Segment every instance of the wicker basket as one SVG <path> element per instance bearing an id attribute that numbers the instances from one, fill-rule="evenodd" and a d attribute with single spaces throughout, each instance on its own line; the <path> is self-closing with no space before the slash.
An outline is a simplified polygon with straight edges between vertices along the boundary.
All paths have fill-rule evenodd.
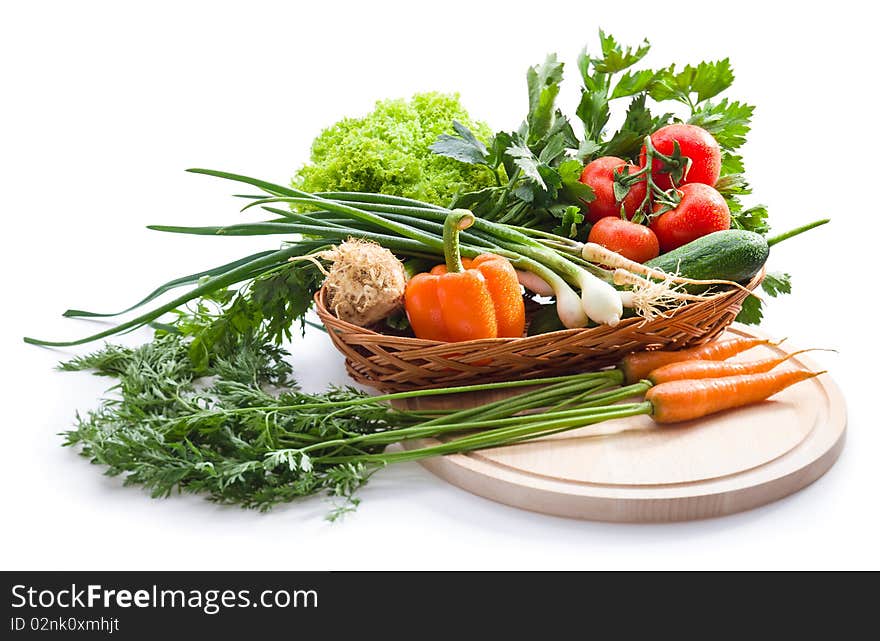
<path id="1" fill-rule="evenodd" d="M 630 352 L 648 349 L 681 349 L 706 342 L 718 336 L 736 317 L 747 294 L 742 289 L 732 289 L 707 300 L 687 304 L 669 314 L 649 321 L 639 318 L 624 319 L 616 327 L 600 326 L 592 328 L 563 330 L 524 338 L 501 338 L 448 343 L 380 333 L 348 323 L 337 318 L 326 309 L 323 289 L 315 294 L 316 310 L 334 344 L 344 354 L 348 374 L 358 382 L 388 392 L 551 376 L 595 369 L 614 364 Z M 764 278 L 763 270 L 747 286 L 753 291 Z"/>

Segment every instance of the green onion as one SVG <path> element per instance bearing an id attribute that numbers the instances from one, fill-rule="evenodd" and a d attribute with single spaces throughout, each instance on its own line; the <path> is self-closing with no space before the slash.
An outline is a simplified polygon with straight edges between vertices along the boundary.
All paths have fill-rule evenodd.
<path id="1" fill-rule="evenodd" d="M 265 192 L 265 196 L 241 195 L 250 201 L 242 210 L 259 207 L 279 217 L 269 220 L 220 226 L 191 227 L 172 225 L 151 225 L 149 229 L 171 233 L 229 236 L 288 235 L 301 238 L 278 251 L 256 254 L 213 269 L 169 281 L 123 312 L 132 311 L 176 287 L 192 284 L 197 285 L 186 294 L 122 324 L 79 340 L 67 341 L 43 341 L 27 337 L 29 343 L 56 346 L 76 345 L 156 322 L 159 316 L 197 298 L 277 270 L 287 259 L 317 253 L 318 247 L 352 238 L 373 241 L 403 257 L 443 259 L 443 224 L 451 213 L 449 209 L 396 196 L 351 192 L 328 192 L 313 194 L 247 176 L 204 169 L 191 169 L 193 173 L 205 174 L 254 186 Z M 545 232 L 475 218 L 473 226 L 461 234 L 461 255 L 470 258 L 489 252 L 508 258 L 516 269 L 539 278 L 553 290 L 559 318 L 568 328 L 585 327 L 590 320 L 613 326 L 622 318 L 623 298 L 613 285 L 613 274 L 578 255 L 582 244 Z M 299 207 L 304 211 L 293 211 L 272 206 L 280 202 Z M 92 316 L 89 312 L 69 309 L 68 316 Z"/>

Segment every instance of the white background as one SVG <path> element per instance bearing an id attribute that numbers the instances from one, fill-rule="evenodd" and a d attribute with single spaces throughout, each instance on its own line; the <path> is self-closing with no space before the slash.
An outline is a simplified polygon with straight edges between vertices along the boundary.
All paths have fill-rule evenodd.
<path id="1" fill-rule="evenodd" d="M 865 2 L 735 3 L 589 3 L 577 3 L 193 2 L 4 2 L 0 11 L 0 233 L 3 265 L 2 376 L 0 567 L 44 569 L 665 568 L 880 568 L 878 500 L 880 429 L 877 418 L 876 332 L 877 186 L 877 84 L 876 21 Z M 817 356 L 845 391 L 850 413 L 848 445 L 836 466 L 814 486 L 772 505 L 722 519 L 670 525 L 612 525 L 540 516 L 490 502 L 445 484 L 412 463 L 378 473 L 354 516 L 332 526 L 321 519 L 328 506 L 320 499 L 287 506 L 266 515 L 219 506 L 191 496 L 154 501 L 61 446 L 58 432 L 71 427 L 75 410 L 92 408 L 108 382 L 85 374 L 56 374 L 52 365 L 71 353 L 23 345 L 23 334 L 61 339 L 91 333 L 93 324 L 59 318 L 64 308 L 119 309 L 159 282 L 266 247 L 266 240 L 166 236 L 142 229 L 148 223 L 212 224 L 239 220 L 230 183 L 183 173 L 189 166 L 209 166 L 285 182 L 306 158 L 312 137 L 342 116 L 366 112 L 375 100 L 426 90 L 459 91 L 471 113 L 498 128 L 515 128 L 525 113 L 524 71 L 553 50 L 570 63 L 564 102 L 572 115 L 577 94 L 573 60 L 583 43 L 595 44 L 598 25 L 632 44 L 647 35 L 655 45 L 648 61 L 655 65 L 731 56 L 738 77 L 731 94 L 759 105 L 745 159 L 759 199 L 769 205 L 777 232 L 828 214 L 834 224 L 774 248 L 770 267 L 795 273 L 795 294 L 773 302 L 763 329 L 803 346 L 836 347 L 841 353 Z M 295 369 L 309 391 L 345 381 L 341 358 L 317 331 L 294 346 Z M 146 339 L 143 332 L 124 338 L 130 344 Z"/>

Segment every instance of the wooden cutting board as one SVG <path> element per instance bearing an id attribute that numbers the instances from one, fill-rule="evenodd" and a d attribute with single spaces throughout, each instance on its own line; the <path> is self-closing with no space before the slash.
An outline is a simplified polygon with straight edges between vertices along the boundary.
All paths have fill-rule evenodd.
<path id="1" fill-rule="evenodd" d="M 720 516 L 756 507 L 789 495 L 818 479 L 837 460 L 845 438 L 846 412 L 843 397 L 827 373 L 792 387 L 760 404 L 673 426 L 660 427 L 647 417 L 639 416 L 587 427 L 517 445 L 424 460 L 422 464 L 439 477 L 470 492 L 506 504 L 541 513 L 592 520 L 627 522 L 670 522 Z M 416 399 L 407 405 L 412 408 L 459 408 L 499 399 L 499 393 L 476 394 Z M 791 345 L 756 348 L 739 356 L 743 361 L 797 351 Z M 800 354 L 788 362 L 812 370 L 822 369 Z M 733 327 L 726 337 L 759 335 L 755 331 Z M 409 448 L 438 443 L 433 438 L 409 443 Z"/>

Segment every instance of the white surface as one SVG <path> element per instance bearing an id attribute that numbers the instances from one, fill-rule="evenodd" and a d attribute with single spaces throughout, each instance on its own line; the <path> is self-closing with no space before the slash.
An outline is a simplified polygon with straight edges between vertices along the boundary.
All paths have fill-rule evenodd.
<path id="1" fill-rule="evenodd" d="M 878 504 L 877 338 L 874 286 L 878 208 L 870 162 L 874 155 L 877 52 L 870 3 L 735 3 L 702 12 L 631 0 L 625 3 L 445 3 L 430 5 L 368 3 L 170 2 L 165 3 L 59 2 L 4 3 L 0 11 L 0 174 L 4 288 L 2 324 L 2 514 L 0 567 L 41 569 L 668 568 L 880 568 Z M 772 303 L 763 329 L 804 346 L 837 347 L 839 355 L 818 354 L 849 398 L 849 440 L 839 463 L 815 485 L 774 505 L 719 520 L 662 526 L 609 525 L 539 516 L 482 500 L 437 480 L 415 464 L 399 465 L 374 477 L 356 514 L 335 526 L 321 520 L 327 506 L 320 499 L 292 505 L 265 515 L 215 505 L 192 496 L 154 501 L 58 445 L 76 410 L 90 408 L 108 381 L 51 371 L 66 353 L 23 345 L 20 336 L 75 337 L 90 331 L 92 324 L 59 318 L 67 307 L 117 309 L 160 282 L 265 246 L 266 240 L 162 236 L 142 229 L 148 223 L 210 224 L 238 220 L 232 184 L 182 173 L 188 166 L 207 166 L 285 181 L 304 159 L 314 134 L 343 115 L 366 111 L 375 99 L 432 89 L 460 91 L 472 114 L 505 129 L 517 126 L 525 111 L 524 71 L 553 50 L 568 62 L 567 111 L 575 110 L 574 56 L 600 25 L 629 43 L 647 34 L 655 45 L 649 60 L 656 64 L 731 56 L 738 78 L 732 93 L 759 105 L 745 160 L 759 199 L 769 204 L 777 231 L 829 214 L 834 225 L 774 248 L 770 266 L 795 273 L 795 294 Z M 340 357 L 317 331 L 294 347 L 296 368 L 309 390 L 345 380 Z"/>

